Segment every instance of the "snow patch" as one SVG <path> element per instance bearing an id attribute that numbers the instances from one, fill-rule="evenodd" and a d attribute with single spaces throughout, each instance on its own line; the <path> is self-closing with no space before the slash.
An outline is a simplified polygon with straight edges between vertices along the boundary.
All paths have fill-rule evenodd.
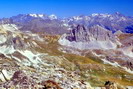
<path id="1" fill-rule="evenodd" d="M 4 35 L 0 35 L 0 44 L 4 43 L 4 41 L 5 43 L 7 39 L 6 38 Z"/>
<path id="2" fill-rule="evenodd" d="M 6 81 L 2 73 L 0 73 L 0 80 L 2 81 Z"/>
<path id="3" fill-rule="evenodd" d="M 3 68 L 2 72 L 8 81 L 10 78 L 12 77 L 8 75 L 7 70 L 4 70 Z"/>
<path id="4" fill-rule="evenodd" d="M 101 59 L 105 64 L 109 64 L 116 67 L 121 67 L 122 68 L 127 72 L 133 74 L 133 71 L 127 68 L 128 67 L 123 67 L 116 62 L 113 63 L 105 59 Z"/>
<path id="5" fill-rule="evenodd" d="M 63 26 L 68 27 L 69 25 L 65 23 L 64 22 Z"/>
<path id="6" fill-rule="evenodd" d="M 3 82 L 6 81 L 5 78 L 8 80 L 11 80 L 9 79 L 13 76 L 9 76 L 7 72 L 7 70 L 3 69 L 0 73 L 0 78 Z"/>
<path id="7" fill-rule="evenodd" d="M 101 14 L 95 13 L 91 15 L 92 17 L 99 16 L 104 18 L 109 17 L 112 15 L 105 13 L 107 14 Z"/>
<path id="8" fill-rule="evenodd" d="M 19 62 L 20 62 L 22 61 L 14 56 L 11 56 L 11 57 L 6 54 L 11 54 L 15 52 L 16 51 L 20 52 L 20 53 L 29 59 L 29 61 L 27 61 L 27 59 L 23 61 L 26 61 L 27 64 L 25 65 L 31 65 L 32 64 L 36 67 L 38 67 L 38 64 L 43 62 L 41 60 L 39 57 L 41 54 L 35 54 L 28 50 L 23 51 L 17 50 L 14 49 L 13 46 L 7 46 L 9 47 L 5 46 L 0 46 L 0 53 L 4 54 L 7 58 L 13 58 L 17 60 Z"/>
<path id="9" fill-rule="evenodd" d="M 124 69 L 128 72 L 132 74 L 133 74 L 133 71 L 125 67 L 121 67 Z"/>
<path id="10" fill-rule="evenodd" d="M 39 17 L 42 18 L 45 16 L 42 14 L 38 14 Z"/>
<path id="11" fill-rule="evenodd" d="M 78 16 L 74 16 L 73 19 L 77 21 L 80 20 L 84 19 L 83 18 Z"/>
<path id="12" fill-rule="evenodd" d="M 116 67 L 120 67 L 120 65 L 116 62 L 113 63 L 105 59 L 101 59 L 104 63 L 105 64 L 109 64 Z"/>
<path id="13" fill-rule="evenodd" d="M 57 16 L 53 14 L 48 17 L 52 20 L 57 19 Z"/>
<path id="14" fill-rule="evenodd" d="M 34 64 L 33 66 L 38 67 L 38 64 L 43 62 L 41 61 L 40 57 L 39 59 L 40 54 L 35 54 L 28 50 L 24 50 L 26 51 L 17 51 L 19 52 L 23 55 L 28 58 L 30 62 Z"/>
<path id="15" fill-rule="evenodd" d="M 92 16 L 94 17 L 100 15 L 97 13 L 93 13 Z"/>
<path id="16" fill-rule="evenodd" d="M 130 56 L 128 57 L 133 57 L 133 52 L 132 51 L 133 47 L 131 46 L 129 47 L 127 47 L 120 49 L 123 53 L 125 55 Z"/>
<path id="17" fill-rule="evenodd" d="M 7 55 L 5 54 L 11 54 L 15 52 L 15 50 L 13 46 L 7 46 L 3 45 L 5 46 L 0 46 L 0 53 Z"/>
<path id="18" fill-rule="evenodd" d="M 107 60 L 102 58 L 101 60 L 105 63 L 103 64 L 109 64 L 116 67 L 121 67 L 122 68 L 129 73 L 133 74 L 133 71 L 127 68 L 128 67 L 123 67 L 116 62 L 113 63 Z M 97 54 L 93 52 L 94 55 L 99 57 L 103 57 L 103 55 L 97 55 Z"/>
<path id="19" fill-rule="evenodd" d="M 18 31 L 18 27 L 14 24 L 2 24 L 4 25 L 0 25 L 0 29 L 1 28 L 6 31 L 10 31 L 13 32 Z"/>
<path id="20" fill-rule="evenodd" d="M 133 52 L 130 51 L 130 52 L 123 51 L 124 55 L 126 55 L 130 57 L 133 57 Z"/>
<path id="21" fill-rule="evenodd" d="M 33 17 L 38 17 L 37 14 L 28 14 Z"/>
<path id="22" fill-rule="evenodd" d="M 11 57 L 13 58 L 19 62 L 20 62 L 22 61 L 18 58 L 14 56 Z"/>
<path id="23" fill-rule="evenodd" d="M 44 14 L 29 14 L 29 16 L 37 18 L 38 17 L 43 18 L 44 16 Z"/>

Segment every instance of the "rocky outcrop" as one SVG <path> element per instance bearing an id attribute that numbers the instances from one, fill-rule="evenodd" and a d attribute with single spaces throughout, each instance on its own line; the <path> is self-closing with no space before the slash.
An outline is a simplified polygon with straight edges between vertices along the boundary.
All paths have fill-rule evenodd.
<path id="1" fill-rule="evenodd" d="M 93 35 L 92 36 L 96 39 L 94 40 L 102 41 L 106 41 L 110 40 L 111 41 L 115 41 L 117 39 L 113 34 L 111 31 L 109 31 L 106 29 L 98 25 L 94 25 L 96 26 L 92 26 L 89 30 L 89 33 Z"/>
<path id="2" fill-rule="evenodd" d="M 11 88 L 13 86 L 17 86 L 22 87 L 27 89 L 30 88 L 30 87 L 35 85 L 35 82 L 28 76 L 22 71 L 16 71 L 10 81 L 6 82 L 3 87 L 6 88 Z"/>
<path id="3" fill-rule="evenodd" d="M 128 89 L 128 86 L 125 86 L 125 87 L 115 82 L 110 81 L 106 81 L 104 85 L 105 88 L 102 89 Z M 129 87 L 129 89 L 130 89 L 130 88 Z"/>
<path id="4" fill-rule="evenodd" d="M 86 27 L 82 25 L 79 25 L 75 27 L 74 26 L 73 30 L 70 31 L 70 33 L 63 35 L 59 41 L 60 44 L 66 46 L 68 46 L 83 50 L 86 49 L 114 49 L 118 46 L 116 45 L 120 45 L 119 41 L 118 43 L 118 39 L 114 34 L 113 35 L 111 31 L 109 31 L 102 27 L 98 25 L 95 25 L 89 28 Z"/>
<path id="5" fill-rule="evenodd" d="M 90 41 L 89 36 L 88 32 L 87 34 L 87 29 L 82 25 L 78 25 L 78 26 L 73 28 L 73 30 L 71 30 L 70 34 L 66 34 L 69 35 L 65 38 L 68 39 L 70 41 L 74 41 L 78 42 L 82 41 L 83 42 Z"/>
<path id="6" fill-rule="evenodd" d="M 73 29 L 70 33 L 66 38 L 67 39 L 70 41 L 82 42 L 95 41 L 93 40 L 102 41 L 109 41 L 107 40 L 115 41 L 116 39 L 114 35 L 113 35 L 111 31 L 105 30 L 107 29 L 100 27 L 102 26 L 96 25 L 95 25 L 89 28 L 86 28 L 86 27 L 82 25 L 78 25 L 77 27 L 73 28 Z"/>
<path id="7" fill-rule="evenodd" d="M 110 81 L 106 81 L 105 84 L 105 89 L 118 89 L 116 84 Z"/>
<path id="8" fill-rule="evenodd" d="M 55 82 L 56 81 L 49 80 L 45 81 L 43 81 L 42 84 L 44 87 L 43 89 L 50 89 L 48 88 L 53 89 L 63 89 L 59 86 L 60 85 Z"/>

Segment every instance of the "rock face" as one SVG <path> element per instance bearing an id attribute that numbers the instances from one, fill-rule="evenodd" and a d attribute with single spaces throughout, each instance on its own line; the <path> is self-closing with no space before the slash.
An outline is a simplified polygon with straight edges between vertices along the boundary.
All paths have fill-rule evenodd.
<path id="1" fill-rule="evenodd" d="M 77 27 L 73 28 L 73 30 L 71 31 L 69 36 L 67 37 L 66 37 L 69 41 L 84 42 L 96 40 L 98 41 L 102 41 L 113 40 L 111 41 L 115 40 L 115 36 L 112 34 L 113 33 L 105 29 L 98 25 L 92 26 L 92 27 L 88 29 L 86 28 L 82 25 L 78 25 Z"/>
<path id="2" fill-rule="evenodd" d="M 111 31 L 105 30 L 107 29 L 100 27 L 102 26 L 97 25 L 92 27 L 89 29 L 90 34 L 92 34 L 95 39 L 99 41 L 106 41 L 110 40 L 111 41 L 115 41 L 116 39 L 114 35 L 113 35 Z"/>
<path id="3" fill-rule="evenodd" d="M 64 37 L 63 35 L 59 41 L 60 44 L 63 45 L 73 47 L 80 49 L 84 49 L 82 50 L 87 49 L 114 49 L 118 46 L 117 45 L 121 44 L 118 41 L 118 40 L 115 35 L 113 35 L 111 31 L 106 30 L 106 29 L 98 25 L 95 25 L 89 28 L 86 27 L 82 25 L 78 25 L 78 26 L 73 28 L 70 33 L 64 35 Z"/>
<path id="4" fill-rule="evenodd" d="M 68 39 L 70 41 L 74 41 L 78 42 L 82 41 L 83 42 L 90 41 L 88 36 L 90 35 L 88 34 L 87 33 L 86 28 L 84 26 L 80 25 L 76 26 L 78 27 L 73 28 L 73 30 L 69 33 L 71 34 L 67 34 L 69 35 L 65 38 Z"/>

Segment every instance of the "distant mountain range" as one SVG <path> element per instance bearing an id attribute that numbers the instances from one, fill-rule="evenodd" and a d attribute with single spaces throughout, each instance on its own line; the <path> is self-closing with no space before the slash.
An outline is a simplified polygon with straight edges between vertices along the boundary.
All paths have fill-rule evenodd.
<path id="1" fill-rule="evenodd" d="M 112 31 L 112 33 L 114 33 L 118 31 L 120 31 L 124 33 L 133 33 L 133 17 L 125 16 L 117 12 L 118 13 L 110 14 L 98 14 L 96 13 L 89 16 L 82 15 L 80 16 L 75 16 L 63 19 L 59 18 L 55 15 L 50 15 L 50 16 L 43 14 L 20 14 L 16 16 L 13 16 L 9 18 L 4 18 L 0 19 L 0 24 L 5 24 L 3 23 L 10 24 L 16 24 L 22 31 L 24 30 L 36 32 L 44 32 L 50 34 L 63 34 L 67 32 L 71 29 L 71 27 L 78 24 L 86 26 L 88 28 L 95 25 L 98 25 L 108 30 Z"/>

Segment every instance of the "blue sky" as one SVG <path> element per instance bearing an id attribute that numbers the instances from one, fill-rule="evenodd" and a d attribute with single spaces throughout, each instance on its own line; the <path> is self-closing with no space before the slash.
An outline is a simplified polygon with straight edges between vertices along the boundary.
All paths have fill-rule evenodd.
<path id="1" fill-rule="evenodd" d="M 133 16 L 133 0 L 0 0 L 0 18 L 5 17 L 10 17 L 19 14 L 35 13 L 39 13 L 50 14 L 54 14 L 60 17 L 68 17 L 78 15 L 89 15 L 93 13 L 112 13 L 119 12 L 129 16 Z"/>

